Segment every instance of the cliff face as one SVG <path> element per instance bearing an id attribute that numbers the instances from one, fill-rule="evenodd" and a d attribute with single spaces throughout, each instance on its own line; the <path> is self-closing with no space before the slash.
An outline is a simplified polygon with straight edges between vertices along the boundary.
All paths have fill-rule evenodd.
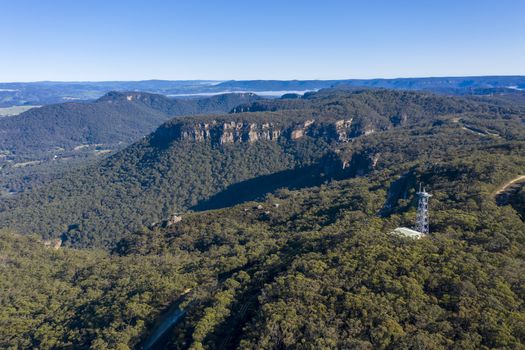
<path id="1" fill-rule="evenodd" d="M 282 138 L 294 141 L 302 138 L 306 136 L 321 137 L 340 142 L 345 142 L 349 141 L 354 133 L 352 129 L 352 119 L 343 119 L 332 122 L 318 122 L 313 119 L 308 119 L 289 126 L 283 126 L 273 122 L 267 122 L 261 123 L 245 121 L 220 121 L 214 120 L 207 122 L 200 122 L 193 124 L 178 125 L 174 134 L 171 135 L 174 140 L 182 141 L 185 140 L 196 142 L 210 142 L 216 145 L 239 143 L 246 142 L 253 143 L 261 140 L 272 141 L 276 141 Z"/>
<path id="2" fill-rule="evenodd" d="M 224 144 L 246 142 L 255 142 L 259 140 L 277 140 L 281 135 L 281 130 L 272 123 L 262 123 L 262 124 L 247 122 L 237 122 L 233 121 L 227 122 L 218 122 L 214 120 L 210 122 L 203 122 L 192 125 L 184 126 L 180 131 L 179 135 L 174 136 L 179 140 L 188 140 L 198 142 L 210 141 L 215 144 Z"/>

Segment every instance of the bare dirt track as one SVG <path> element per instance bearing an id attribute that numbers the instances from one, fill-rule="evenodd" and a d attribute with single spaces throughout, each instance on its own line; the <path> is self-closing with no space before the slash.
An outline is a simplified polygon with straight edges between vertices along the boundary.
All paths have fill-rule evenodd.
<path id="1" fill-rule="evenodd" d="M 495 192 L 495 196 L 496 196 L 508 190 L 509 187 L 520 182 L 525 181 L 525 175 L 520 175 L 515 178 L 509 181 L 504 184 Z"/>
<path id="2" fill-rule="evenodd" d="M 504 205 L 508 204 L 511 197 L 518 192 L 519 188 L 525 183 L 525 175 L 520 175 L 502 185 L 494 194 L 494 196 L 498 205 Z"/>

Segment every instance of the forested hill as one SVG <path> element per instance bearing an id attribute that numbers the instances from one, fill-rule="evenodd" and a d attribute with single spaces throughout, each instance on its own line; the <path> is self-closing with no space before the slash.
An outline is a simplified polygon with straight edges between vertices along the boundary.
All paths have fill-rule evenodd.
<path id="1" fill-rule="evenodd" d="M 521 152 L 520 143 L 525 137 L 522 108 L 467 99 L 446 97 L 423 93 L 382 90 L 338 91 L 329 90 L 307 95 L 301 99 L 286 99 L 244 104 L 244 110 L 257 111 L 171 120 L 157 129 L 154 133 L 124 150 L 88 168 L 69 173 L 48 185 L 0 202 L 0 226 L 14 228 L 22 232 L 38 232 L 47 237 L 62 237 L 66 243 L 78 246 L 110 246 L 125 233 L 160 220 L 177 211 L 218 208 L 253 199 L 280 188 L 298 188 L 317 185 L 329 180 L 359 176 L 398 165 L 416 162 L 433 162 L 483 150 L 489 154 L 507 151 L 513 154 Z"/>
<path id="2" fill-rule="evenodd" d="M 172 119 L 145 138 L 92 167 L 67 174 L 52 184 L 1 202 L 0 225 L 17 228 L 21 233 L 40 233 L 52 240 L 0 230 L 0 291 L 6 295 L 0 299 L 0 348 L 142 349 L 156 330 L 165 330 L 155 349 L 402 349 L 477 350 L 525 348 L 525 198 L 521 180 L 525 174 L 525 133 L 523 108 L 506 102 L 438 97 L 430 94 L 387 91 L 331 91 L 293 99 L 244 105 L 260 111 Z M 395 227 L 413 227 L 417 186 L 422 182 L 430 193 L 430 235 L 416 241 L 390 234 Z M 152 223 L 186 207 L 196 210 L 180 212 L 181 221 Z M 103 246 L 107 249 L 72 249 L 68 246 Z M 505 203 L 497 201 L 502 190 L 507 195 Z"/>
<path id="3" fill-rule="evenodd" d="M 24 156 L 32 158 L 51 156 L 72 150 L 76 147 L 96 144 L 106 149 L 113 149 L 119 146 L 126 145 L 149 133 L 165 121 L 175 116 L 203 114 L 226 113 L 237 105 L 254 101 L 260 98 L 250 93 L 220 95 L 204 98 L 183 100 L 171 99 L 161 95 L 135 92 L 111 92 L 93 102 L 77 103 L 73 102 L 50 105 L 32 109 L 17 116 L 0 118 L 0 152 L 8 159 Z"/>
<path id="4" fill-rule="evenodd" d="M 381 152 L 375 167 L 364 176 L 339 179 L 300 189 L 281 189 L 259 201 L 216 210 L 184 214 L 181 221 L 170 226 L 157 225 L 122 236 L 110 253 L 94 249 L 51 248 L 35 238 L 0 232 L 0 287 L 8 297 L 0 298 L 0 348 L 142 349 L 146 340 L 178 306 L 186 311 L 176 326 L 167 328 L 158 349 L 274 349 L 278 348 L 373 349 L 522 349 L 525 345 L 525 255 L 525 223 L 511 206 L 497 206 L 493 193 L 504 182 L 525 171 L 524 140 L 501 140 L 461 129 L 451 122 L 427 129 L 394 129 L 359 143 L 371 156 Z M 431 193 L 431 236 L 415 241 L 388 234 L 396 227 L 413 225 L 415 188 L 422 181 Z M 379 216 L 387 203 L 389 212 Z"/>

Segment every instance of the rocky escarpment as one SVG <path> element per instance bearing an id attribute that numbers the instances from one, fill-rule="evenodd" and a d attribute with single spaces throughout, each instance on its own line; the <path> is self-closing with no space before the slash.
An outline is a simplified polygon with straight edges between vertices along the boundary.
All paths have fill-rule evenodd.
<path id="1" fill-rule="evenodd" d="M 189 140 L 197 142 L 210 141 L 216 144 L 223 144 L 245 142 L 255 142 L 259 140 L 277 140 L 281 135 L 281 129 L 274 124 L 269 122 L 259 124 L 250 122 L 238 122 L 234 121 L 226 122 L 219 122 L 214 120 L 210 122 L 203 122 L 196 124 L 187 126 L 181 129 L 177 138 L 180 140 Z"/>
<path id="2" fill-rule="evenodd" d="M 170 139 L 173 141 L 210 142 L 215 145 L 220 145 L 246 142 L 251 143 L 259 141 L 276 141 L 282 139 L 294 141 L 307 137 L 321 137 L 331 141 L 346 142 L 358 134 L 353 128 L 352 119 L 342 119 L 331 122 L 320 122 L 313 119 L 307 119 L 302 121 L 297 122 L 286 125 L 276 122 L 232 121 L 224 121 L 214 120 L 191 123 L 182 123 L 171 126 L 165 130 L 159 129 L 156 134 L 162 134 L 164 139 Z"/>

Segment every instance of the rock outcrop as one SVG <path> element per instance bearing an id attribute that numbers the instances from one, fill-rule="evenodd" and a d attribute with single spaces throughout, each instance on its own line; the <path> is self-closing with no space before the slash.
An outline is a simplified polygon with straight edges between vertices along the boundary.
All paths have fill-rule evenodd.
<path id="1" fill-rule="evenodd" d="M 236 122 L 234 121 L 221 123 L 214 120 L 210 122 L 203 122 L 188 126 L 184 126 L 176 139 L 181 140 L 189 140 L 197 142 L 209 141 L 218 144 L 228 144 L 244 142 L 248 142 L 252 143 L 261 140 L 277 140 L 281 135 L 281 130 L 272 123 L 264 123 L 260 124 L 247 122 Z"/>
<path id="2" fill-rule="evenodd" d="M 337 140 L 341 142 L 345 142 L 349 141 L 350 137 L 350 132 L 352 124 L 352 118 L 348 119 L 342 119 L 335 122 L 335 128 L 337 136 Z"/>
<path id="3" fill-rule="evenodd" d="M 253 143 L 259 141 L 276 141 L 282 138 L 296 141 L 307 136 L 320 137 L 341 142 L 348 142 L 351 138 L 352 119 L 342 119 L 330 123 L 324 122 L 320 123 L 311 118 L 306 120 L 289 126 L 278 125 L 272 122 L 259 123 L 247 121 L 222 121 L 212 120 L 208 122 L 198 122 L 194 124 L 186 123 L 178 126 L 173 138 L 180 141 L 185 140 L 197 142 L 211 142 L 212 144 L 221 145 L 246 142 Z"/>
<path id="4" fill-rule="evenodd" d="M 60 239 L 54 239 L 50 240 L 43 240 L 42 242 L 44 246 L 45 247 L 49 248 L 53 248 L 55 250 L 59 250 L 62 245 L 62 240 Z"/>

